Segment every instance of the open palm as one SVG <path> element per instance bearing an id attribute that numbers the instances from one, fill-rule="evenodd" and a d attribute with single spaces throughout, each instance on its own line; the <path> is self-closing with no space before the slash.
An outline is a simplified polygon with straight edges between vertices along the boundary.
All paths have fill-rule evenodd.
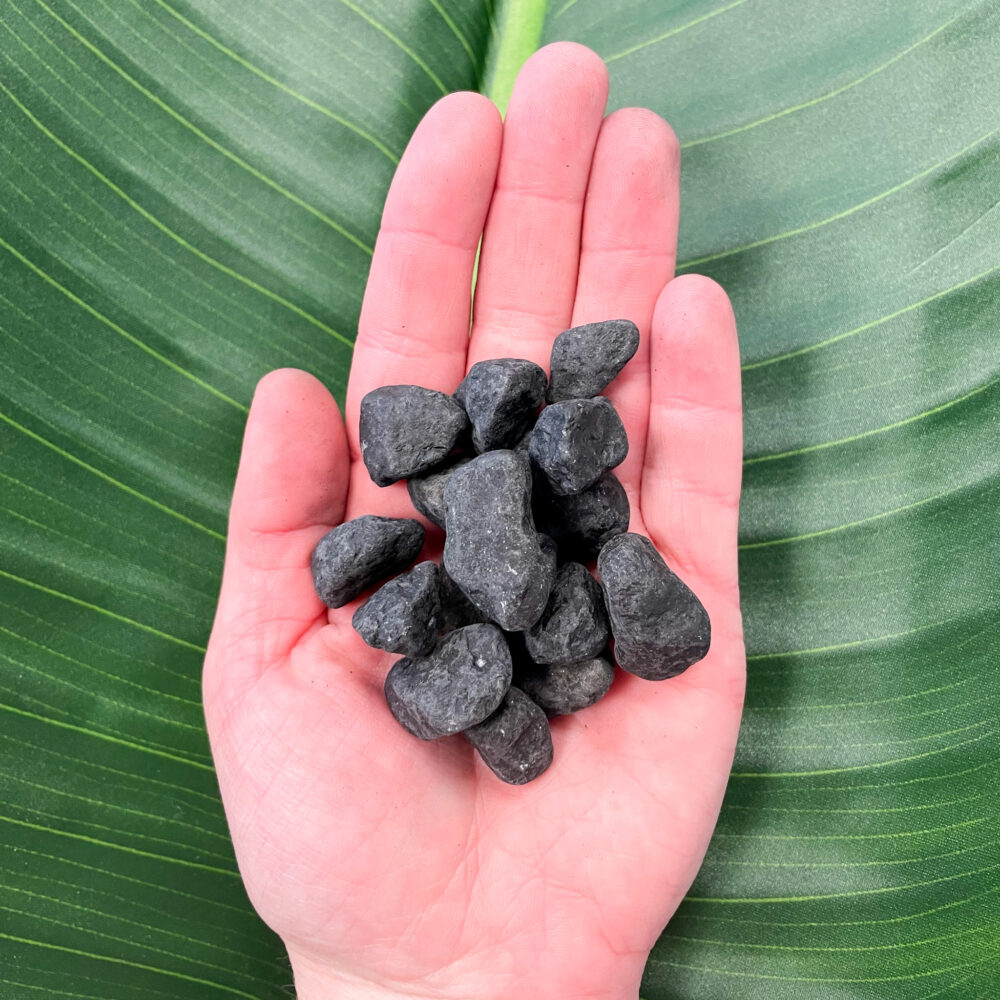
<path id="1" fill-rule="evenodd" d="M 741 448 L 739 364 L 733 317 L 725 293 L 704 277 L 673 280 L 678 208 L 679 147 L 669 127 L 649 110 L 625 109 L 604 117 L 608 81 L 602 62 L 589 50 L 562 42 L 535 53 L 519 75 L 505 124 L 485 97 L 466 93 L 447 96 L 430 110 L 409 144 L 388 195 L 363 307 L 347 398 L 347 428 L 327 390 L 307 373 L 283 369 L 261 380 L 249 417 L 231 513 L 224 581 L 204 675 L 205 710 L 226 811 L 248 893 L 261 916 L 285 939 L 301 997 L 635 997 L 647 954 L 699 868 L 717 816 L 739 729 L 745 665 L 736 575 L 736 534 Z M 647 534 L 711 613 L 713 637 L 709 655 L 678 679 L 653 684 L 618 671 L 610 695 L 580 714 L 553 720 L 554 764 L 538 780 L 519 788 L 501 784 L 460 736 L 422 744 L 399 727 L 386 707 L 381 687 L 391 658 L 366 646 L 349 626 L 356 603 L 329 613 L 313 592 L 308 560 L 315 543 L 333 524 L 366 513 L 416 517 L 402 483 L 381 490 L 372 484 L 358 456 L 357 417 L 363 394 L 382 384 L 413 383 L 451 392 L 475 360 L 523 356 L 546 366 L 553 337 L 569 325 L 620 316 L 636 321 L 643 336 L 638 353 L 608 391 L 627 428 L 631 453 L 617 472 L 632 502 L 631 531 Z M 483 242 L 469 339 L 470 288 L 480 235 Z"/>

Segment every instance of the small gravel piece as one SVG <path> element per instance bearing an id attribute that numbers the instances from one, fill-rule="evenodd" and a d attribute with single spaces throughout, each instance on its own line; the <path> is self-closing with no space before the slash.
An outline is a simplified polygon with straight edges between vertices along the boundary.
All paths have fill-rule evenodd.
<path id="1" fill-rule="evenodd" d="M 361 403 L 359 425 L 359 436 L 362 458 L 373 481 L 382 488 L 400 479 L 421 474 L 445 459 L 468 424 L 468 419 L 460 404 L 447 394 L 413 385 L 389 385 L 375 389 L 366 394 Z"/>
<path id="2" fill-rule="evenodd" d="M 365 515 L 337 526 L 322 537 L 312 553 L 311 566 L 316 593 L 329 607 L 336 608 L 345 605 L 375 583 L 406 568 L 417 556 L 424 542 L 424 527 L 414 519 L 402 519 Z"/>
<path id="3" fill-rule="evenodd" d="M 441 613 L 441 630 L 446 633 L 465 626 L 487 622 L 487 616 L 468 599 L 462 590 L 449 575 L 442 565 L 439 572 Z"/>
<path id="4" fill-rule="evenodd" d="M 678 675 L 705 656 L 710 646 L 710 622 L 707 612 L 696 596 L 668 567 L 649 539 L 634 533 L 625 533 L 612 538 L 601 551 L 597 563 L 615 642 L 614 651 L 616 660 L 623 669 L 645 679 L 660 680 Z"/>
<path id="5" fill-rule="evenodd" d="M 525 359 L 503 358 L 483 361 L 474 364 L 455 392 L 455 397 L 463 405 L 472 425 L 472 440 L 476 451 L 482 453 L 490 450 L 513 448 L 530 426 L 538 409 L 544 401 L 547 382 L 545 372 L 536 364 Z"/>
<path id="6" fill-rule="evenodd" d="M 503 781 L 517 785 L 524 784 L 542 774 L 552 762 L 553 752 L 550 727 L 545 712 L 517 687 L 511 687 L 497 710 L 484 721 L 466 730 L 464 735 L 477 750 L 485 764 Z"/>
<path id="7" fill-rule="evenodd" d="M 550 366 L 550 379 L 547 398 L 550 403 L 576 398 L 587 398 L 598 395 L 618 374 L 635 353 L 639 344 L 639 330 L 633 322 L 622 319 L 597 322 L 575 327 L 562 332 L 556 337 L 552 348 Z"/>
<path id="8" fill-rule="evenodd" d="M 408 478 L 407 487 L 411 501 L 416 509 L 433 523 L 443 530 L 445 526 L 446 506 L 444 498 L 444 491 L 449 478 L 455 470 L 470 461 L 472 457 L 462 456 L 454 459 L 435 469 L 420 476 Z"/>
<path id="9" fill-rule="evenodd" d="M 437 564 L 425 560 L 411 570 L 387 582 L 356 610 L 351 623 L 368 645 L 390 652 L 419 657 L 428 654 L 436 643 L 441 623 L 441 608 L 439 590 L 439 570 Z"/>
<path id="10" fill-rule="evenodd" d="M 570 561 L 559 568 L 548 602 L 539 620 L 524 633 L 526 650 L 534 662 L 539 664 L 572 663 L 594 657 L 606 647 L 610 634 L 601 587 L 582 564 Z"/>
<path id="11" fill-rule="evenodd" d="M 559 496 L 546 489 L 539 489 L 537 482 L 534 497 L 534 511 L 539 528 L 549 534 L 558 544 L 560 559 L 571 559 L 586 563 L 594 560 L 605 543 L 611 538 L 628 530 L 630 518 L 630 507 L 627 495 L 621 483 L 613 473 L 607 472 L 589 488 L 575 495 Z"/>
<path id="12" fill-rule="evenodd" d="M 576 495 L 590 487 L 608 470 L 620 464 L 628 454 L 628 441 L 621 419 L 609 401 L 601 396 L 590 399 L 574 399 L 552 404 L 542 411 L 533 429 L 529 443 L 529 457 L 544 474 L 552 492 L 557 495 Z"/>
<path id="13" fill-rule="evenodd" d="M 385 679 L 385 695 L 391 711 L 400 724 L 419 739 L 428 740 L 459 732 L 484 720 L 499 706 L 510 686 L 512 677 L 511 657 L 502 632 L 491 624 L 476 624 L 452 632 L 445 636 L 429 656 L 403 658 L 395 663 Z"/>
<path id="14" fill-rule="evenodd" d="M 452 474 L 445 491 L 447 510 L 443 566 L 469 599 L 493 621 L 506 631 L 529 628 L 542 614 L 554 581 L 556 564 L 555 546 L 543 543 L 535 529 L 531 509 L 531 474 L 526 456 L 508 450 L 496 450 L 479 456 Z"/>
<path id="15" fill-rule="evenodd" d="M 581 710 L 595 703 L 608 692 L 614 676 L 613 664 L 605 657 L 596 657 L 573 663 L 538 666 L 521 681 L 522 689 L 544 710 L 551 715 L 567 715 Z"/>

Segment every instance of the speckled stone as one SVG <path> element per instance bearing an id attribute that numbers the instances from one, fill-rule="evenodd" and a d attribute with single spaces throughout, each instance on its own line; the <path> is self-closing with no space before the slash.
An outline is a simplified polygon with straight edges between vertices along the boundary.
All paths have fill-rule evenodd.
<path id="1" fill-rule="evenodd" d="M 625 670 L 648 680 L 661 680 L 678 675 L 705 656 L 710 646 L 710 622 L 707 612 L 697 597 L 668 567 L 649 539 L 633 532 L 613 537 L 601 551 L 597 563 L 615 642 L 614 651 L 617 662 Z"/>
<path id="2" fill-rule="evenodd" d="M 548 533 L 558 543 L 560 559 L 587 562 L 594 560 L 605 543 L 611 538 L 628 530 L 630 518 L 630 505 L 624 488 L 613 473 L 607 472 L 589 488 L 575 495 L 559 496 L 536 484 L 533 500 L 536 521 L 540 529 Z"/>
<path id="3" fill-rule="evenodd" d="M 526 649 L 533 661 L 540 664 L 571 663 L 594 657 L 606 647 L 610 635 L 601 587 L 581 563 L 569 562 L 559 568 L 548 602 L 539 620 L 524 633 Z"/>
<path id="4" fill-rule="evenodd" d="M 406 568 L 418 555 L 424 540 L 424 527 L 414 519 L 402 519 L 365 515 L 337 526 L 322 537 L 312 553 L 311 567 L 315 589 L 321 600 L 330 607 L 340 607 L 354 599 L 366 589 L 383 579 Z"/>
<path id="5" fill-rule="evenodd" d="M 477 624 L 456 630 L 445 636 L 429 656 L 403 658 L 395 663 L 385 679 L 385 695 L 391 711 L 400 724 L 418 738 L 428 740 L 459 732 L 484 720 L 500 705 L 511 683 L 512 669 L 510 654 L 501 631 L 491 624 Z"/>
<path id="6" fill-rule="evenodd" d="M 552 715 L 568 715 L 594 704 L 608 692 L 614 676 L 613 664 L 605 657 L 596 657 L 573 663 L 544 665 L 538 666 L 521 681 L 521 687 L 543 710 Z"/>
<path id="7" fill-rule="evenodd" d="M 388 581 L 357 609 L 351 623 L 368 645 L 390 652 L 413 656 L 427 655 L 435 645 L 441 624 L 441 614 L 438 565 L 426 560 L 408 572 Z"/>
<path id="8" fill-rule="evenodd" d="M 634 355 L 639 345 L 639 330 L 633 322 L 622 319 L 597 322 L 574 327 L 559 334 L 553 344 L 550 363 L 550 379 L 547 398 L 550 403 L 570 399 L 595 397 L 613 380 Z"/>
<path id="9" fill-rule="evenodd" d="M 402 478 L 418 475 L 432 468 L 448 456 L 459 437 L 469 424 L 466 415 L 459 402 L 447 394 L 413 385 L 389 385 L 375 389 L 366 394 L 360 403 L 359 438 L 362 458 L 373 481 L 382 488 Z"/>
<path id="10" fill-rule="evenodd" d="M 455 396 L 464 407 L 472 426 L 472 441 L 477 452 L 513 448 L 531 425 L 538 409 L 544 401 L 547 379 L 542 368 L 527 359 L 501 358 L 475 363 L 455 392 Z"/>
<path id="11" fill-rule="evenodd" d="M 471 456 L 460 456 L 420 476 L 408 478 L 407 487 L 411 501 L 416 509 L 433 523 L 443 530 L 445 526 L 446 507 L 444 493 L 448 480 L 454 471 L 471 460 Z"/>
<path id="12" fill-rule="evenodd" d="M 541 775 L 551 764 L 553 756 L 551 734 L 546 713 L 522 691 L 512 686 L 497 710 L 484 721 L 466 730 L 464 735 L 477 750 L 484 763 L 503 781 L 515 785 L 525 784 Z"/>

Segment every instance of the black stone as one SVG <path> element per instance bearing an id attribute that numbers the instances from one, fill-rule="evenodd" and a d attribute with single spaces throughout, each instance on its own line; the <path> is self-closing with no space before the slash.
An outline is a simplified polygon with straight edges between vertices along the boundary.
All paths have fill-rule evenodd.
<path id="1" fill-rule="evenodd" d="M 614 670 L 612 663 L 604 657 L 596 657 L 574 663 L 539 666 L 522 680 L 521 687 L 541 708 L 551 715 L 567 715 L 581 710 L 595 703 L 607 693 L 613 680 Z"/>
<path id="2" fill-rule="evenodd" d="M 421 474 L 439 463 L 449 454 L 468 423 L 466 415 L 460 404 L 447 394 L 413 385 L 390 385 L 375 389 L 366 394 L 361 403 L 359 425 L 359 435 L 362 458 L 373 481 L 382 488 L 400 479 Z"/>
<path id="3" fill-rule="evenodd" d="M 639 344 L 639 330 L 630 320 L 608 320 L 575 327 L 560 333 L 553 343 L 550 365 L 550 379 L 547 398 L 550 403 L 577 398 L 587 398 L 598 395 L 618 374 L 635 353 Z"/>
<path id="4" fill-rule="evenodd" d="M 418 564 L 412 570 L 387 582 L 356 610 L 351 623 L 368 645 L 390 652 L 413 656 L 427 655 L 435 645 L 441 623 L 441 608 L 439 590 L 439 570 L 437 564 L 427 561 Z"/>
<path id="5" fill-rule="evenodd" d="M 488 616 L 474 605 L 442 566 L 439 573 L 441 613 L 441 628 L 445 633 L 468 625 L 488 622 Z"/>
<path id="6" fill-rule="evenodd" d="M 337 526 L 321 538 L 312 553 L 311 566 L 316 593 L 329 607 L 336 608 L 348 603 L 370 586 L 406 568 L 416 557 L 424 543 L 424 528 L 417 520 L 365 515 Z"/>
<path id="7" fill-rule="evenodd" d="M 415 508 L 437 526 L 444 529 L 446 509 L 444 498 L 444 492 L 448 479 L 455 470 L 470 461 L 470 457 L 462 456 L 448 461 L 443 465 L 420 476 L 409 478 L 407 482 L 408 493 Z"/>
<path id="8" fill-rule="evenodd" d="M 526 650 L 534 662 L 539 664 L 570 663 L 593 658 L 606 647 L 610 635 L 601 587 L 584 566 L 576 562 L 569 562 L 559 568 L 548 602 L 539 620 L 524 633 Z"/>
<path id="9" fill-rule="evenodd" d="M 525 359 L 501 358 L 475 363 L 455 392 L 455 396 L 463 406 L 472 424 L 472 438 L 475 449 L 481 453 L 491 450 L 513 448 L 531 425 L 538 409 L 544 401 L 547 382 L 545 372 L 536 364 Z"/>
<path id="10" fill-rule="evenodd" d="M 614 650 L 616 660 L 623 669 L 645 679 L 660 680 L 678 675 L 707 654 L 710 644 L 710 622 L 707 612 L 696 596 L 668 567 L 649 539 L 635 533 L 625 533 L 612 538 L 601 551 L 597 562 L 615 643 Z"/>
<path id="11" fill-rule="evenodd" d="M 485 720 L 500 704 L 511 684 L 512 670 L 510 654 L 502 633 L 494 625 L 478 624 L 456 630 L 444 637 L 428 657 L 405 657 L 395 663 L 385 679 L 385 695 L 391 711 L 400 724 L 418 738 L 428 740 L 459 732 Z"/>
<path id="12" fill-rule="evenodd" d="M 555 575 L 555 546 L 543 543 L 535 529 L 531 509 L 531 476 L 527 457 L 509 450 L 496 450 L 480 455 L 451 475 L 446 488 L 447 514 L 443 566 L 469 599 L 492 620 L 508 631 L 529 628 L 542 615 Z"/>
<path id="13" fill-rule="evenodd" d="M 591 487 L 575 495 L 559 496 L 535 483 L 533 506 L 538 527 L 550 535 L 557 543 L 561 560 L 571 559 L 586 563 L 595 559 L 603 545 L 611 538 L 628 530 L 630 518 L 630 505 L 624 488 L 613 473 L 607 472 Z"/>
<path id="14" fill-rule="evenodd" d="M 629 452 L 625 429 L 615 409 L 606 398 L 598 396 L 592 399 L 576 399 L 555 403 L 543 409 L 532 431 L 529 446 L 530 458 L 544 475 L 552 492 L 558 495 L 578 494 L 593 485 L 605 472 L 621 463 Z"/>
<path id="15" fill-rule="evenodd" d="M 552 762 L 553 752 L 550 727 L 545 712 L 522 691 L 512 686 L 497 710 L 484 721 L 466 730 L 464 735 L 477 750 L 485 764 L 503 781 L 517 785 L 526 783 L 542 774 Z"/>

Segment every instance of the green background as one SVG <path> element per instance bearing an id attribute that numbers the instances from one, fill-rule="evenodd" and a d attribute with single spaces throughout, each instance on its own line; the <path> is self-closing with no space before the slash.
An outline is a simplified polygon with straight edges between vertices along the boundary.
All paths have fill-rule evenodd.
<path id="1" fill-rule="evenodd" d="M 447 0 L 0 0 L 0 483 L 3 556 L 0 566 L 0 783 L 0 997 L 283 998 L 291 978 L 281 946 L 251 912 L 236 872 L 203 730 L 198 679 L 219 579 L 227 505 L 247 403 L 259 375 L 289 364 L 316 371 L 341 398 L 380 208 L 396 162 L 421 114 L 445 91 L 480 88 L 502 102 L 518 65 L 537 43 L 568 38 L 590 44 L 609 64 L 612 106 L 646 104 L 672 121 L 684 148 L 680 267 L 713 275 L 735 302 L 745 367 L 746 452 L 740 562 L 750 668 L 747 710 L 727 802 L 702 874 L 652 955 L 642 992 L 648 999 L 994 998 L 1000 961 L 997 714 L 1000 220 L 1000 4 L 986 0 L 654 0 L 491 3 Z"/>

